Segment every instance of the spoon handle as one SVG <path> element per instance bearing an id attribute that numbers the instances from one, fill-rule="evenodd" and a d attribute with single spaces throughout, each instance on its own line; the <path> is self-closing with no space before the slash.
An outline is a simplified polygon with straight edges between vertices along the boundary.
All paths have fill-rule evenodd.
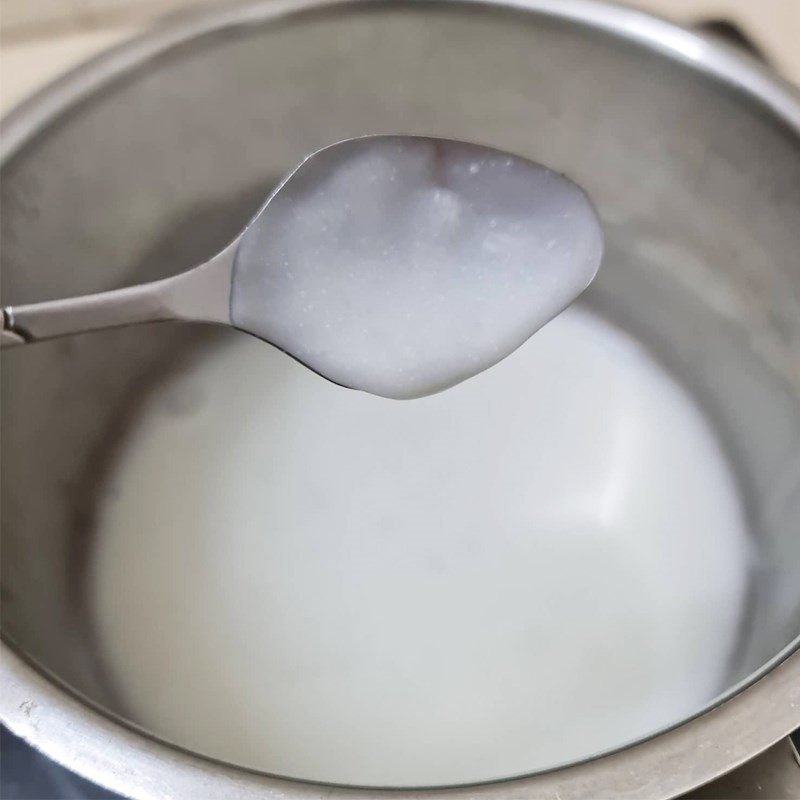
<path id="1" fill-rule="evenodd" d="M 172 320 L 203 321 L 221 324 L 230 324 L 229 302 L 231 273 L 235 247 L 231 245 L 208 262 L 171 278 L 96 294 L 25 305 L 3 307 L 3 330 L 0 342 L 3 348 L 86 332 L 141 323 Z"/>
<path id="2" fill-rule="evenodd" d="M 14 338 L 3 335 L 3 346 L 33 342 L 100 329 L 144 322 L 168 320 L 174 318 L 163 301 L 161 288 L 158 283 L 143 285 L 79 297 L 3 308 L 3 333 L 11 333 Z"/>

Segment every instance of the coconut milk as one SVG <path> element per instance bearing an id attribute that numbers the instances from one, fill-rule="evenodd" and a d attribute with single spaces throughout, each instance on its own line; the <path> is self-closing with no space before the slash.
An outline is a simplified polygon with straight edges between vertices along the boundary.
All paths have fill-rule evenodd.
<path id="1" fill-rule="evenodd" d="M 339 388 L 247 337 L 198 361 L 145 402 L 106 491 L 93 579 L 97 633 L 110 677 L 132 718 L 165 739 L 218 758 L 279 774 L 343 783 L 410 786 L 480 781 L 550 767 L 623 744 L 696 712 L 723 687 L 741 613 L 747 565 L 746 531 L 734 481 L 712 430 L 688 393 L 628 335 L 588 311 L 572 307 L 495 368 L 443 394 L 404 404 Z"/>

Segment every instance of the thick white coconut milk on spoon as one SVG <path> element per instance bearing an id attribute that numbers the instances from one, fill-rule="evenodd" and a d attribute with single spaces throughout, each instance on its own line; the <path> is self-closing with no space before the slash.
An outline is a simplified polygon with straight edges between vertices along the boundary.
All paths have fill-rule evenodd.
<path id="1" fill-rule="evenodd" d="M 316 153 L 287 179 L 238 247 L 231 290 L 232 323 L 272 343 L 337 383 L 392 398 L 415 398 L 445 389 L 500 361 L 574 300 L 595 277 L 602 253 L 602 232 L 586 193 L 562 175 L 525 159 L 477 145 L 418 137 L 385 136 L 351 140 Z"/>

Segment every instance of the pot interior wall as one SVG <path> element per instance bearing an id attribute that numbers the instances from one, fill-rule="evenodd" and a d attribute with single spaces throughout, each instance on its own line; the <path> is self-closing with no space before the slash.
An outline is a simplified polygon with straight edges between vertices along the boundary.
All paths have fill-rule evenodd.
<path id="1" fill-rule="evenodd" d="M 333 141 L 366 133 L 407 132 L 474 140 L 527 156 L 565 172 L 588 189 L 603 217 L 608 243 L 604 268 L 585 301 L 643 341 L 696 397 L 719 435 L 743 492 L 753 545 L 750 598 L 742 617 L 741 639 L 720 693 L 764 665 L 800 633 L 800 268 L 800 144 L 797 135 L 753 101 L 686 67 L 605 34 L 531 14 L 457 6 L 392 4 L 299 15 L 282 21 L 228 30 L 174 48 L 74 105 L 31 139 L 2 167 L 2 268 L 4 305 L 117 287 L 176 273 L 213 253 L 238 231 L 282 173 L 308 152 Z M 198 353 L 225 345 L 238 334 L 215 329 L 161 325 L 70 339 L 2 354 L 3 633 L 38 663 L 94 701 L 124 714 L 95 651 L 85 583 L 94 539 L 97 494 L 141 395 Z"/>

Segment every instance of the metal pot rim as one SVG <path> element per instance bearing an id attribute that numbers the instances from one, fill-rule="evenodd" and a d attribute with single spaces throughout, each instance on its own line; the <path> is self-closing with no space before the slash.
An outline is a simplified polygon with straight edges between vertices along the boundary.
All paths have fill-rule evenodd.
<path id="1" fill-rule="evenodd" d="M 170 745 L 96 708 L 24 658 L 10 642 L 0 643 L 0 721 L 58 762 L 103 786 L 131 797 L 144 799 L 212 797 L 216 800 L 250 799 L 303 800 L 383 798 L 428 800 L 446 792 L 454 800 L 526 797 L 567 798 L 636 796 L 642 800 L 658 800 L 684 793 L 725 773 L 769 747 L 800 724 L 800 653 L 796 640 L 713 707 L 668 730 L 608 754 L 548 772 L 465 787 L 445 789 L 383 790 L 321 785 L 267 775 L 217 761 Z M 181 43 L 232 28 L 256 24 L 307 10 L 371 3 L 375 0 L 258 0 L 210 11 L 196 12 L 121 44 L 67 74 L 18 107 L 0 123 L 0 165 L 4 164 L 67 109 L 125 73 Z M 744 94 L 800 138 L 800 97 L 796 90 L 749 57 L 729 47 L 639 11 L 592 0 L 456 0 L 466 4 L 513 8 L 574 22 L 619 36 L 678 60 Z M 449 0 L 422 0 L 441 5 Z"/>

